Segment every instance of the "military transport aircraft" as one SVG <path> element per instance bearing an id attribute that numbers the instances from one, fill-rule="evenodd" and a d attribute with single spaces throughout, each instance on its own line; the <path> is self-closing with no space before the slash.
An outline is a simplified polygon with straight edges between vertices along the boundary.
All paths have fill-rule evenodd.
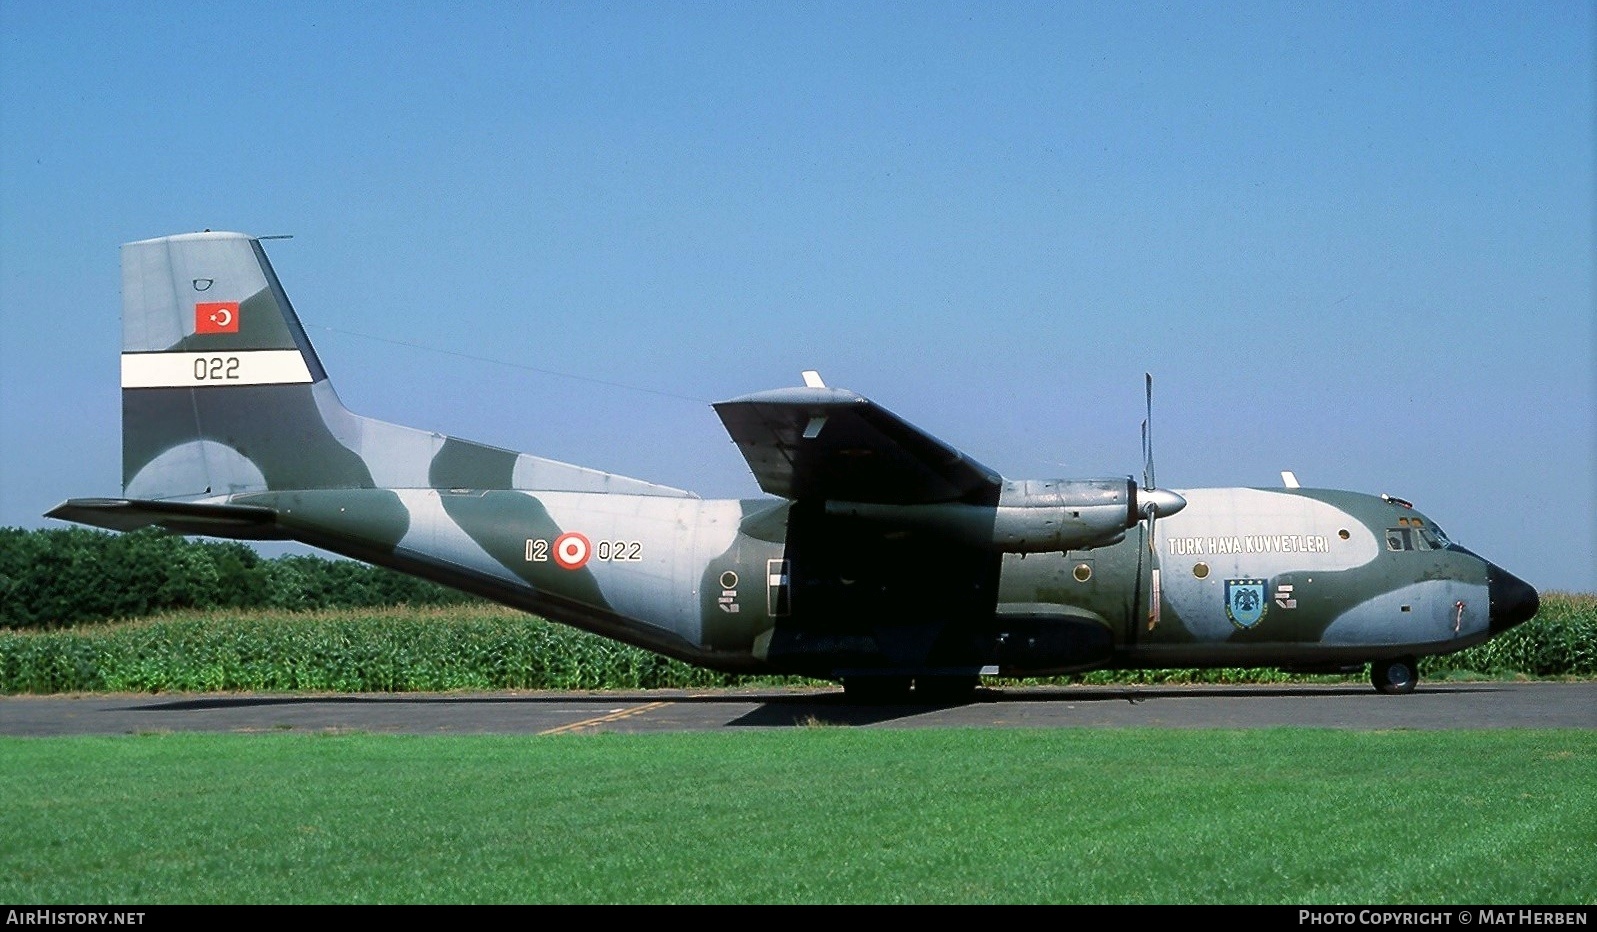
<path id="1" fill-rule="evenodd" d="M 1417 658 L 1476 645 L 1535 615 L 1539 597 L 1530 585 L 1450 540 L 1433 521 L 1399 498 L 1300 487 L 1285 473 L 1283 488 L 1157 488 L 1145 421 L 1143 478 L 1009 479 L 868 400 L 805 372 L 802 385 L 751 394 L 712 405 L 769 499 L 704 500 L 690 492 L 359 416 L 343 407 L 256 237 L 210 231 L 134 242 L 123 247 L 123 497 L 68 500 L 47 515 L 123 532 L 155 524 L 176 533 L 250 540 L 290 540 L 430 579 L 693 664 L 733 673 L 785 673 L 838 681 L 848 696 L 870 701 L 967 698 L 982 676 L 1043 677 L 1099 668 L 1276 667 L 1293 672 L 1369 671 L 1376 690 L 1404 694 L 1416 688 Z"/>

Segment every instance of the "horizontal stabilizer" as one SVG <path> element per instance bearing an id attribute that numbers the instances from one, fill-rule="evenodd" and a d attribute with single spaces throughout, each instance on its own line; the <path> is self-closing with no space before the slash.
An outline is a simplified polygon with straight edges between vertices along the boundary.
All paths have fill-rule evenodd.
<path id="1" fill-rule="evenodd" d="M 273 540 L 290 539 L 276 525 L 276 514 L 269 509 L 252 506 L 171 502 L 130 499 L 85 498 L 68 500 L 45 514 L 49 517 L 119 531 L 131 531 L 154 525 L 176 533 L 251 540 Z"/>

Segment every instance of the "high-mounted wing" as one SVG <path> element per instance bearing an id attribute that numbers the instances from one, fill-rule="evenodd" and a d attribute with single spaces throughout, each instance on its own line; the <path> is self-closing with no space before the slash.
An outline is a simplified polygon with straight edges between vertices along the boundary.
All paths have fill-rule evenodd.
<path id="1" fill-rule="evenodd" d="M 765 492 L 790 499 L 816 499 L 902 505 L 960 502 L 995 503 L 1003 482 L 1001 475 L 853 391 L 814 385 L 760 392 L 712 405 Z"/>

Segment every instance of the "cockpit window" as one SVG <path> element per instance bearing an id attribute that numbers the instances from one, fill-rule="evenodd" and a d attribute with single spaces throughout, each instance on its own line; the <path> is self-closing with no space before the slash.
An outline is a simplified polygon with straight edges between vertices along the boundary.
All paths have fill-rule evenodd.
<path id="1" fill-rule="evenodd" d="M 1428 528 L 1420 525 L 1416 521 L 1414 525 L 1389 528 L 1385 531 L 1386 547 L 1392 551 L 1401 551 L 1416 550 L 1425 551 L 1446 549 L 1448 543 L 1445 537 Z"/>

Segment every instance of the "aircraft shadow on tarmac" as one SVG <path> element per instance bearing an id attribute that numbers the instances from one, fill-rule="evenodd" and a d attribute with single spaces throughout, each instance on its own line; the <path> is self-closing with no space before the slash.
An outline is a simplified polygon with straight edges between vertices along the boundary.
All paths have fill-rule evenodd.
<path id="1" fill-rule="evenodd" d="M 1200 691 L 1177 688 L 1089 688 L 1051 689 L 1030 687 L 1017 691 L 980 689 L 970 700 L 943 702 L 906 702 L 875 706 L 851 703 L 841 694 L 770 697 L 758 708 L 727 724 L 756 727 L 835 725 L 868 725 L 966 705 L 1049 702 L 1089 703 L 1120 702 L 1135 704 L 1151 699 L 1189 698 L 1260 698 L 1350 696 L 1369 696 L 1372 691 L 1362 686 L 1341 687 L 1236 687 L 1204 688 Z M 1433 687 L 1423 691 L 1431 693 L 1459 692 L 1453 688 Z M 706 701 L 698 696 L 681 701 Z M 708 697 L 707 701 L 726 701 Z"/>
<path id="2" fill-rule="evenodd" d="M 666 702 L 688 705 L 731 704 L 756 706 L 752 710 L 727 722 L 726 727 L 771 727 L 866 726 L 969 705 L 1036 703 L 1136 703 L 1162 699 L 1241 699 L 1322 698 L 1336 696 L 1367 697 L 1374 695 L 1367 686 L 1351 684 L 1340 686 L 1119 687 L 1026 687 L 1022 689 L 979 688 L 969 700 L 942 702 L 910 701 L 872 705 L 849 700 L 842 691 L 793 694 L 667 692 L 635 692 L 592 694 L 542 693 L 527 695 L 446 695 L 419 693 L 340 695 L 220 695 L 156 701 L 132 708 L 138 711 L 199 711 L 258 707 L 326 705 L 343 706 L 424 704 L 429 705 L 592 705 L 609 709 L 619 702 Z M 1418 691 L 1433 694 L 1463 692 L 1457 687 L 1430 685 Z M 1470 691 L 1493 691 L 1491 687 L 1476 685 Z"/>

